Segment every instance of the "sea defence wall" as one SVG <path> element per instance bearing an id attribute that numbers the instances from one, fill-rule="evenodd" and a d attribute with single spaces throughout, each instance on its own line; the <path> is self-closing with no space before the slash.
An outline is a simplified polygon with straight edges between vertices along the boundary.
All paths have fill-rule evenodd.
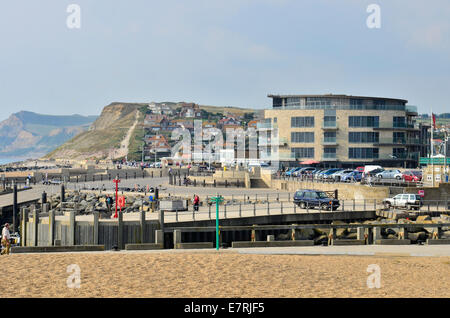
<path id="1" fill-rule="evenodd" d="M 132 244 L 155 243 L 155 231 L 161 229 L 160 222 L 155 220 L 145 220 L 145 212 L 141 213 L 141 217 L 139 221 L 123 221 L 123 214 L 119 212 L 119 218 L 110 220 L 99 219 L 99 214 L 96 212 L 89 216 L 83 215 L 75 215 L 74 211 L 67 212 L 65 215 L 55 215 L 54 211 L 50 211 L 47 217 L 39 217 L 36 209 L 32 208 L 30 212 L 26 209 L 21 209 L 21 246 L 54 246 L 103 245 L 105 250 L 109 250 L 116 246 L 120 249 L 124 249 L 126 244 Z"/>

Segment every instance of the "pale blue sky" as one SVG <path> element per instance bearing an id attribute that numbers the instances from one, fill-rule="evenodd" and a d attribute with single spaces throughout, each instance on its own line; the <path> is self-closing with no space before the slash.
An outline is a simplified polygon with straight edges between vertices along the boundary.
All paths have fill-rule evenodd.
<path id="1" fill-rule="evenodd" d="M 407 0 L 171 0 L 158 1 L 142 0 L 42 0 L 36 1 L 14 0 L 0 0 L 0 83 L 1 121 L 14 112 L 25 110 L 53 114 L 71 114 L 96 115 L 110 102 L 190 101 L 203 104 L 265 108 L 270 106 L 269 93 L 310 94 L 327 93 L 393 97 L 408 99 L 410 104 L 419 106 L 419 112 L 450 112 L 450 2 L 446 0 L 421 1 Z M 66 25 L 67 6 L 72 3 L 81 5 L 81 29 L 69 30 Z M 366 7 L 373 2 L 381 6 L 381 29 L 368 29 Z"/>

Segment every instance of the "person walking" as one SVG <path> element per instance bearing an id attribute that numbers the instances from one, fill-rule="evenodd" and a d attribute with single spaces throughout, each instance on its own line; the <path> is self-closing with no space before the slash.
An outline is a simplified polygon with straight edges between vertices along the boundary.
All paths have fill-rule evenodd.
<path id="1" fill-rule="evenodd" d="M 9 225 L 10 224 L 6 223 L 2 231 L 2 236 L 1 243 L 4 248 L 1 252 L 1 255 L 8 254 L 10 253 L 10 238 Z"/>
<path id="2" fill-rule="evenodd" d="M 199 209 L 199 204 L 200 200 L 198 196 L 199 195 L 194 195 L 194 211 L 198 211 Z"/>
<path id="3" fill-rule="evenodd" d="M 110 198 L 109 194 L 106 199 L 107 209 L 108 207 L 108 213 L 111 213 L 111 209 L 113 202 L 113 200 L 111 196 Z"/>

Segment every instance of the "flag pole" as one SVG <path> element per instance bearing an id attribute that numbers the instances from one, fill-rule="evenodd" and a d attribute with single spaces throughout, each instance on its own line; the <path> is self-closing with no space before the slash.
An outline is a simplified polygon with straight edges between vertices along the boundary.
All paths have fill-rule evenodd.
<path id="1" fill-rule="evenodd" d="M 431 148 L 431 152 L 430 159 L 432 163 L 432 187 L 434 187 L 434 181 L 435 183 L 434 176 L 434 157 L 433 159 L 434 151 L 434 146 L 433 142 L 434 136 L 434 126 L 433 113 L 431 108 L 431 138 L 430 142 Z"/>

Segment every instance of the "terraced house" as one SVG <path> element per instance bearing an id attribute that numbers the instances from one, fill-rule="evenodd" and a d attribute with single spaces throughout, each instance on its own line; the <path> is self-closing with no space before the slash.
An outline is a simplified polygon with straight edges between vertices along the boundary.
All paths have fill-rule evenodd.
<path id="1" fill-rule="evenodd" d="M 258 125 L 259 130 L 270 129 L 278 129 L 279 141 L 279 158 L 282 163 L 289 166 L 295 165 L 304 160 L 315 160 L 327 167 L 352 167 L 368 164 L 376 164 L 395 167 L 417 167 L 420 156 L 426 156 L 429 146 L 429 126 L 418 125 L 415 119 L 418 115 L 416 106 L 407 105 L 407 100 L 390 98 L 337 95 L 267 95 L 273 99 L 273 108 L 265 111 L 264 121 Z"/>

